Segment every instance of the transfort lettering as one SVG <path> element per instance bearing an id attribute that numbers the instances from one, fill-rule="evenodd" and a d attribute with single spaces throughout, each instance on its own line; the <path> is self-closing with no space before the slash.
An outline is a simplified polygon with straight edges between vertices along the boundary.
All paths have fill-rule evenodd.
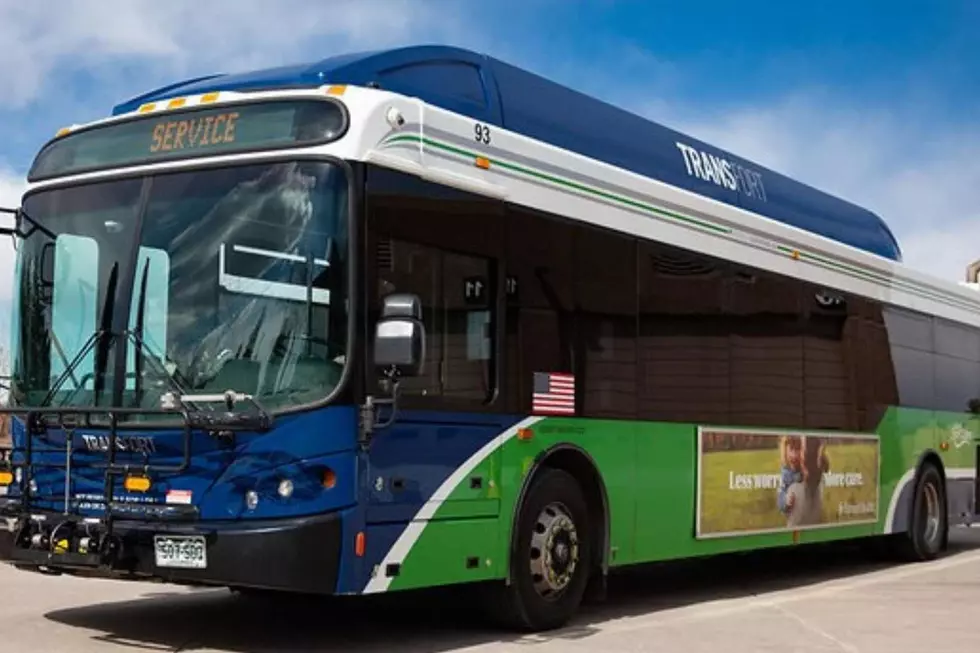
<path id="1" fill-rule="evenodd" d="M 746 168 L 719 156 L 702 151 L 680 142 L 675 142 L 683 157 L 688 174 L 705 181 L 709 181 L 728 189 L 762 201 L 767 201 L 766 193 L 763 182 L 761 173 Z"/>

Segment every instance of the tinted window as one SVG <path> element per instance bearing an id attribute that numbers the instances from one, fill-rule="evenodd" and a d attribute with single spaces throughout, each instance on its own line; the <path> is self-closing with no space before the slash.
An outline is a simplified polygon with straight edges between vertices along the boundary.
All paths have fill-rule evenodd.
<path id="1" fill-rule="evenodd" d="M 402 380 L 403 392 L 407 394 L 482 402 L 490 398 L 494 390 L 493 365 L 493 309 L 494 293 L 491 262 L 488 258 L 470 256 L 401 240 L 389 239 L 380 245 L 387 259 L 379 269 L 376 302 L 379 306 L 386 295 L 398 292 L 416 293 L 421 299 L 426 330 L 426 367 L 422 376 Z"/>
<path id="2" fill-rule="evenodd" d="M 980 361 L 980 330 L 939 318 L 935 318 L 934 323 L 935 353 L 971 361 Z"/>
<path id="3" fill-rule="evenodd" d="M 636 346 L 637 322 L 636 246 L 634 240 L 615 233 L 589 228 L 578 228 L 573 246 L 575 303 L 578 313 L 576 324 L 579 355 L 577 374 L 581 387 L 582 413 L 589 417 L 631 418 L 636 415 L 637 350 Z"/>
<path id="4" fill-rule="evenodd" d="M 933 362 L 933 354 L 927 351 L 901 346 L 892 346 L 892 355 L 896 370 L 899 405 L 906 407 L 925 409 L 935 409 L 935 388 Z"/>
<path id="5" fill-rule="evenodd" d="M 499 283 L 499 223 L 499 212 L 489 200 L 443 187 L 436 187 L 409 176 L 378 169 L 369 170 L 369 248 L 374 260 L 369 275 L 372 301 L 368 311 L 372 329 L 385 296 L 397 292 L 415 293 L 421 299 L 426 333 L 426 368 L 420 377 L 403 379 L 402 388 L 406 406 L 431 406 L 465 410 L 488 410 L 486 405 L 495 395 L 497 383 L 497 302 Z"/>
<path id="6" fill-rule="evenodd" d="M 888 329 L 890 342 L 895 346 L 902 346 L 929 352 L 933 351 L 933 328 L 931 318 L 927 316 L 896 308 L 890 307 L 884 312 L 885 322 Z"/>
<path id="7" fill-rule="evenodd" d="M 506 256 L 506 274 L 511 291 L 507 305 L 507 383 L 505 389 L 508 406 L 513 410 L 525 413 L 531 410 L 534 373 L 576 373 L 575 320 L 573 282 L 574 276 L 574 231 L 568 224 L 527 211 L 514 209 L 507 217 Z"/>
<path id="8" fill-rule="evenodd" d="M 980 362 L 936 354 L 934 359 L 935 375 L 935 409 L 944 411 L 963 412 L 970 412 L 970 402 L 980 396 Z"/>
<path id="9" fill-rule="evenodd" d="M 731 424 L 731 348 L 729 328 L 724 312 L 730 281 L 730 268 L 723 263 L 658 244 L 640 243 L 638 247 L 638 319 L 639 327 L 638 350 L 638 414 L 641 419 Z"/>

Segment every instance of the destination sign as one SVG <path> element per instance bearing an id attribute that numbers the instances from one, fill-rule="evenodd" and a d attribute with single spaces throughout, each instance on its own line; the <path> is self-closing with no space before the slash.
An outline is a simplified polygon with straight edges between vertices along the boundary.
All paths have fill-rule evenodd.
<path id="1" fill-rule="evenodd" d="M 340 137 L 346 126 L 346 116 L 341 107 L 332 101 L 298 100 L 294 101 L 268 101 L 222 107 L 194 108 L 144 116 L 114 124 L 85 129 L 51 141 L 37 156 L 28 176 L 31 181 L 116 167 L 192 157 L 325 143 Z"/>
<path id="2" fill-rule="evenodd" d="M 180 120 L 160 121 L 153 129 L 149 152 L 154 153 L 199 148 L 206 148 L 235 143 L 236 137 L 235 126 L 241 115 L 237 110 L 204 117 L 193 117 Z"/>

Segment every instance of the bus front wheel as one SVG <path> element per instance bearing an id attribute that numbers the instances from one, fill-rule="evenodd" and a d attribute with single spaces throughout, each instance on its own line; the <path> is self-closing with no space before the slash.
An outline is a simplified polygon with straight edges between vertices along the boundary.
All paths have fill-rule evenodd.
<path id="1" fill-rule="evenodd" d="M 580 486 L 574 477 L 565 471 L 545 467 L 536 475 L 521 507 L 517 523 L 517 532 L 510 563 L 511 584 L 501 588 L 504 594 L 496 605 L 495 612 L 508 626 L 527 631 L 549 630 L 563 626 L 572 618 L 580 605 L 589 580 L 593 541 L 587 504 Z"/>

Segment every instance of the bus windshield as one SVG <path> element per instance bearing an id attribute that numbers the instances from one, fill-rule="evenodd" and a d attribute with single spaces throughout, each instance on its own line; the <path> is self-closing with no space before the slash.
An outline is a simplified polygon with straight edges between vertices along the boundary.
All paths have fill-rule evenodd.
<path id="1" fill-rule="evenodd" d="M 40 227 L 19 244 L 13 316 L 12 402 L 23 406 L 157 408 L 167 392 L 219 393 L 229 389 L 254 395 L 267 409 L 280 410 L 324 399 L 336 389 L 346 362 L 348 250 L 347 178 L 342 168 L 322 161 L 259 164 L 151 175 L 39 191 L 26 197 L 22 211 Z"/>

